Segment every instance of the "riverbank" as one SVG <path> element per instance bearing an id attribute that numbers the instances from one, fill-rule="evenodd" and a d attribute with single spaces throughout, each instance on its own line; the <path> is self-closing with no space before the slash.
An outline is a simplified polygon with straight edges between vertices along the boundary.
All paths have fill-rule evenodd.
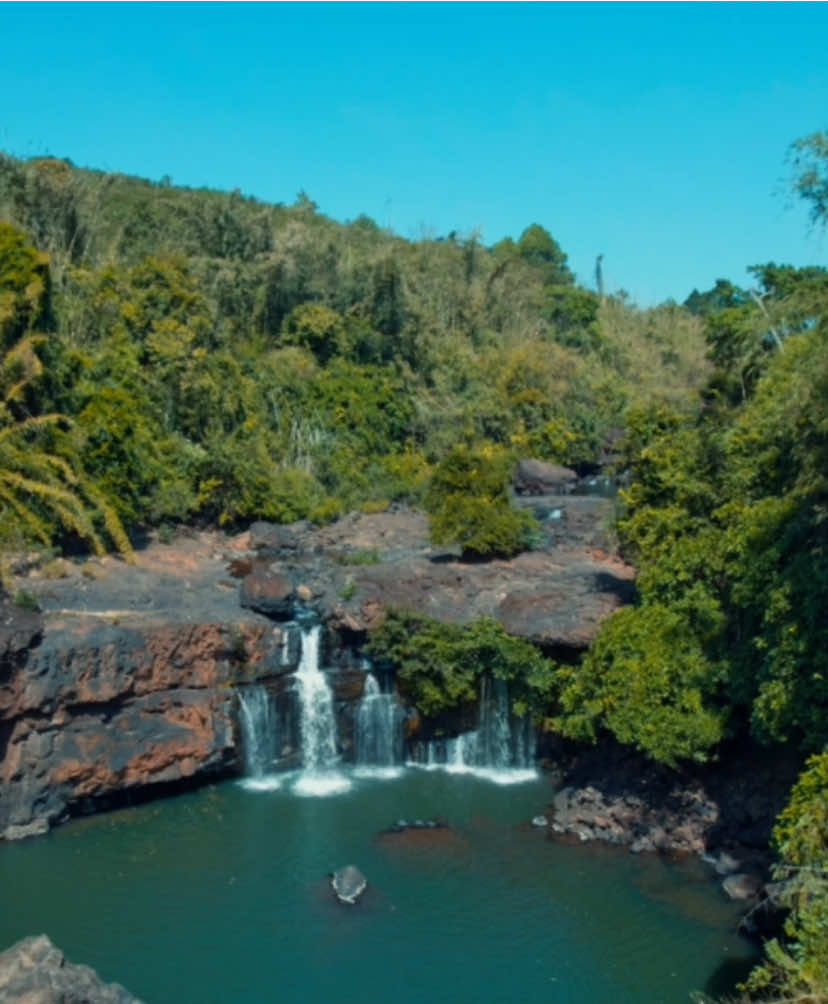
<path id="1" fill-rule="evenodd" d="M 724 746 L 716 762 L 672 770 L 608 739 L 596 748 L 576 748 L 550 742 L 546 748 L 548 766 L 555 770 L 559 787 L 544 812 L 552 836 L 584 843 L 602 842 L 626 848 L 634 854 L 653 853 L 676 859 L 695 854 L 704 860 L 718 876 L 725 894 L 736 900 L 753 900 L 762 895 L 773 857 L 769 844 L 773 826 L 801 769 L 801 756 L 794 750 L 781 748 L 765 749 L 754 746 Z"/>

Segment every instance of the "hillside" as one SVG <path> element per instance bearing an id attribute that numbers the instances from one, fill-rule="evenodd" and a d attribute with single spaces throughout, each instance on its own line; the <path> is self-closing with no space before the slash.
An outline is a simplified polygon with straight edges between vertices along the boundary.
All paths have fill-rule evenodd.
<path id="1" fill-rule="evenodd" d="M 627 472 L 616 527 L 622 556 L 639 568 L 636 601 L 608 618 L 582 660 L 545 661 L 536 673 L 545 706 L 533 710 L 544 729 L 580 743 L 614 740 L 668 767 L 714 762 L 730 749 L 764 745 L 809 763 L 777 828 L 782 902 L 794 908 L 787 932 L 790 957 L 778 945 L 752 985 L 800 992 L 797 1000 L 825 1000 L 825 838 L 828 647 L 828 519 L 828 270 L 768 264 L 753 267 L 753 289 L 741 289 L 725 279 L 677 304 L 639 311 L 622 293 L 602 296 L 576 285 L 558 242 L 537 223 L 489 248 L 469 234 L 410 242 L 361 217 L 346 225 L 323 217 L 304 193 L 290 206 L 264 204 L 238 194 L 186 189 L 88 170 L 58 160 L 1 158 L 0 169 L 0 545 L 5 556 L 29 547 L 131 551 L 155 527 L 163 539 L 175 523 L 243 529 L 256 519 L 324 525 L 352 510 L 379 514 L 395 503 L 426 507 L 432 517 L 432 542 L 457 544 L 466 563 L 532 546 L 531 522 L 513 515 L 506 486 L 513 462 L 528 456 L 592 473 L 609 460 Z M 376 652 L 416 667 L 436 706 L 443 705 L 468 648 L 492 647 L 484 625 L 457 632 L 394 620 L 373 642 Z M 815 222 L 825 222 L 824 143 L 798 191 L 813 205 Z M 497 635 L 498 653 L 525 667 L 525 650 Z M 485 520 L 473 547 L 465 545 L 461 524 Z M 443 681 L 431 650 L 455 655 Z"/>
<path id="2" fill-rule="evenodd" d="M 84 470 L 110 500 L 127 526 L 194 519 L 232 523 L 256 517 L 328 519 L 355 506 L 382 506 L 398 498 L 417 502 L 431 465 L 459 442 L 495 444 L 516 456 L 531 455 L 589 469 L 630 405 L 656 398 L 680 405 L 701 385 L 707 372 L 700 320 L 675 304 L 641 312 L 617 296 L 604 299 L 574 285 L 564 252 L 542 227 L 530 225 L 519 239 L 484 248 L 473 236 L 407 242 L 363 217 L 344 225 L 321 216 L 303 194 L 291 207 L 266 205 L 238 194 L 185 189 L 87 170 L 51 158 L 22 162 L 5 156 L 0 161 L 0 219 L 7 220 L 0 245 L 0 265 L 13 316 L 4 322 L 4 349 L 36 331 L 48 334 L 37 350 L 48 374 L 29 383 L 19 414 L 58 411 L 75 419 L 73 447 Z M 44 280 L 35 301 L 28 302 L 36 274 Z"/>

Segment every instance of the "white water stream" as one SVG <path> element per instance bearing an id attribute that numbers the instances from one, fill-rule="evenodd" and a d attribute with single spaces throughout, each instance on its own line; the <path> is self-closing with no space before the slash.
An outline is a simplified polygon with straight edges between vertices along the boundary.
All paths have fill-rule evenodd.
<path id="1" fill-rule="evenodd" d="M 369 671 L 365 678 L 363 695 L 358 707 L 355 737 L 356 743 L 357 776 L 387 778 L 399 776 L 401 772 L 403 742 L 401 709 L 393 693 L 383 693 L 375 676 Z"/>
<path id="2" fill-rule="evenodd" d="M 537 772 L 533 765 L 534 753 L 534 734 L 528 719 L 512 719 L 509 709 L 508 691 L 505 681 L 483 677 L 481 682 L 478 729 L 447 740 L 433 740 L 426 744 L 425 762 L 412 764 L 430 769 L 440 769 L 457 774 L 472 774 L 500 784 L 522 783 L 537 777 Z"/>
<path id="3" fill-rule="evenodd" d="M 245 766 L 245 786 L 255 790 L 271 790 L 280 786 L 280 778 L 274 772 L 275 763 L 279 755 L 281 740 L 274 699 L 264 686 L 257 685 L 239 690 L 239 707 Z"/>
<path id="4" fill-rule="evenodd" d="M 298 716 L 301 769 L 288 773 L 274 773 L 282 741 L 274 698 L 262 685 L 245 688 L 239 695 L 240 719 L 245 751 L 246 787 L 258 790 L 272 790 L 288 784 L 297 795 L 322 796 L 346 792 L 352 787 L 352 778 L 391 778 L 399 776 L 403 768 L 403 711 L 392 692 L 385 692 L 367 665 L 362 698 L 356 709 L 354 725 L 355 768 L 349 775 L 343 772 L 338 755 L 334 698 L 327 676 L 320 667 L 320 624 L 301 627 L 301 658 L 295 677 L 295 700 Z M 455 774 L 471 774 L 499 784 L 521 783 L 535 778 L 534 757 L 535 736 L 528 720 L 511 717 L 506 682 L 483 677 L 481 681 L 478 728 L 451 739 L 437 739 L 420 746 L 419 756 L 406 766 L 438 769 Z M 282 728 L 294 732 L 286 720 Z"/>
<path id="5" fill-rule="evenodd" d="M 351 787 L 351 781 L 338 770 L 338 757 L 336 745 L 336 722 L 334 714 L 333 695 L 328 681 L 319 664 L 320 624 L 302 627 L 302 647 L 300 663 L 295 677 L 299 699 L 302 769 L 293 786 L 294 792 L 301 795 L 317 796 L 334 794 L 346 791 Z"/>

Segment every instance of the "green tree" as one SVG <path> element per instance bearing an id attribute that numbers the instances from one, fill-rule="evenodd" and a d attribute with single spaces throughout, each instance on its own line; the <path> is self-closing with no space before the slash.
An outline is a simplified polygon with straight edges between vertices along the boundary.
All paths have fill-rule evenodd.
<path id="1" fill-rule="evenodd" d="M 765 946 L 766 960 L 753 971 L 745 986 L 747 990 L 758 995 L 758 999 L 805 1004 L 824 1004 L 828 999 L 828 753 L 810 758 L 792 793 L 788 805 L 779 817 L 772 839 L 780 858 L 774 869 L 778 899 L 790 910 L 784 926 L 784 937 L 770 940 Z"/>
<path id="2" fill-rule="evenodd" d="M 823 130 L 797 140 L 792 145 L 789 156 L 793 171 L 792 186 L 794 193 L 810 204 L 810 216 L 814 224 L 824 226 L 828 220 L 828 130 Z"/>
<path id="3" fill-rule="evenodd" d="M 567 265 L 567 256 L 545 228 L 538 224 L 532 224 L 524 230 L 516 245 L 518 255 L 525 261 L 541 270 L 547 285 L 569 285 L 575 280 Z"/>
<path id="4" fill-rule="evenodd" d="M 286 317 L 282 327 L 280 342 L 286 345 L 296 345 L 309 350 L 322 366 L 336 356 L 343 356 L 346 351 L 346 334 L 344 322 L 339 314 L 322 304 L 306 303 L 297 307 Z"/>
<path id="5" fill-rule="evenodd" d="M 511 556 L 529 546 L 535 524 L 530 513 L 511 506 L 507 488 L 512 459 L 504 449 L 486 443 L 473 449 L 462 444 L 455 447 L 435 468 L 425 500 L 425 508 L 429 516 L 431 540 L 436 545 L 459 545 L 464 556 L 473 557 Z"/>
<path id="6" fill-rule="evenodd" d="M 70 433 L 72 422 L 63 414 L 31 411 L 38 399 L 34 389 L 44 370 L 37 351 L 45 339 L 31 329 L 45 316 L 49 284 L 44 261 L 12 227 L 0 226 L 0 304 L 3 342 L 0 346 L 0 511 L 6 539 L 15 533 L 50 544 L 60 531 L 74 533 L 99 552 L 103 551 L 102 530 L 127 557 L 133 552 L 119 519 L 99 488 L 82 472 Z"/>

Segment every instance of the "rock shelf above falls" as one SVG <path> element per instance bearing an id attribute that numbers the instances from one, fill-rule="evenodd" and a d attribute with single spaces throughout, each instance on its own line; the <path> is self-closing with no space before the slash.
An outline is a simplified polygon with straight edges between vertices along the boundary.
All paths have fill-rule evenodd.
<path id="1" fill-rule="evenodd" d="M 380 622 L 387 606 L 405 607 L 445 620 L 467 621 L 483 615 L 495 616 L 509 630 L 559 652 L 582 650 L 594 636 L 601 620 L 629 598 L 634 571 L 605 550 L 604 530 L 609 504 L 605 500 L 567 496 L 555 501 L 541 547 L 511 559 L 472 564 L 429 548 L 426 518 L 411 510 L 349 516 L 327 527 L 255 525 L 237 537 L 182 531 L 172 544 L 153 543 L 139 553 L 134 567 L 115 557 L 63 564 L 61 578 L 44 578 L 36 568 L 14 584 L 37 597 L 43 613 L 37 616 L 5 602 L 0 621 L 0 835 L 11 838 L 42 832 L 66 816 L 241 772 L 244 764 L 239 741 L 237 686 L 262 681 L 277 695 L 297 668 L 300 652 L 283 619 L 305 608 L 326 625 L 326 660 L 338 715 L 354 718 L 366 676 L 354 644 Z"/>

